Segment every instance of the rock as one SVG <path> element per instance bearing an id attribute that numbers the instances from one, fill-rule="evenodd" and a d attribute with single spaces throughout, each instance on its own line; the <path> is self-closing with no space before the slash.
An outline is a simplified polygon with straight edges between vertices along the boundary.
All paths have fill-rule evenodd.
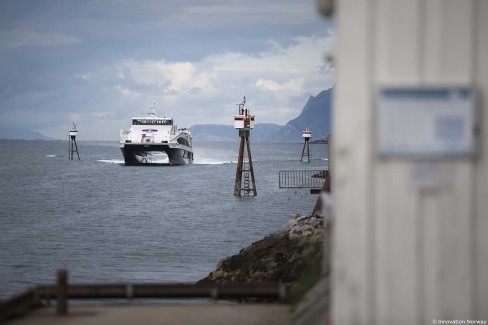
<path id="1" fill-rule="evenodd" d="M 306 230 L 305 229 L 302 233 L 302 236 L 308 236 L 312 235 L 312 231 Z"/>
<path id="2" fill-rule="evenodd" d="M 313 233 L 310 238 L 311 243 L 315 244 L 316 243 L 322 242 L 324 238 L 324 230 L 322 229 L 316 229 Z"/>
<path id="3" fill-rule="evenodd" d="M 316 226 L 317 228 L 318 222 L 317 218 L 313 217 L 312 217 L 310 221 L 310 225 L 315 228 Z"/>
<path id="4" fill-rule="evenodd" d="M 225 258 L 224 258 L 220 260 L 219 261 L 217 264 L 216 268 L 217 270 L 222 268 Z"/>
<path id="5" fill-rule="evenodd" d="M 211 273 L 211 277 L 210 279 L 214 281 L 219 279 L 222 278 L 223 274 L 224 273 L 220 270 L 217 270 Z"/>
<path id="6" fill-rule="evenodd" d="M 297 222 L 300 222 L 308 219 L 310 217 L 304 216 L 297 218 Z"/>
<path id="7" fill-rule="evenodd" d="M 212 272 L 205 278 L 197 282 L 215 282 L 219 283 L 236 282 L 246 282 L 250 283 L 263 282 L 280 282 L 290 285 L 303 277 L 307 268 L 317 256 L 325 236 L 324 225 L 324 219 L 317 214 L 313 217 L 302 216 L 296 213 L 291 216 L 286 228 L 265 237 L 240 250 L 239 254 L 221 259 L 217 262 L 216 270 Z"/>
<path id="8" fill-rule="evenodd" d="M 278 264 L 276 261 L 272 261 L 270 262 L 266 265 L 266 269 L 267 271 L 271 271 L 277 268 Z"/>

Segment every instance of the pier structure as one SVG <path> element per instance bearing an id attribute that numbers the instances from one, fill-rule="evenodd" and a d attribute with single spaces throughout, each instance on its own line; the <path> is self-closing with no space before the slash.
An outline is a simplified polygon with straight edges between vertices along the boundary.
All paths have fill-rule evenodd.
<path id="1" fill-rule="evenodd" d="M 309 128 L 307 128 L 303 131 L 302 132 L 302 136 L 304 139 L 304 146 L 303 146 L 301 158 L 301 162 L 303 162 L 304 157 L 307 157 L 307 162 L 310 162 L 311 154 L 310 150 L 309 141 L 311 138 L 312 134 Z"/>
<path id="2" fill-rule="evenodd" d="M 73 160 L 74 157 L 74 153 L 76 153 L 79 161 L 80 159 L 79 153 L 76 141 L 77 131 L 75 123 L 73 121 L 73 125 L 70 131 L 69 132 L 69 154 L 68 156 L 69 160 Z"/>
<path id="3" fill-rule="evenodd" d="M 238 104 L 238 115 L 234 115 L 234 128 L 238 130 L 240 139 L 240 143 L 238 157 L 234 189 L 234 195 L 240 197 L 242 192 L 246 195 L 253 191 L 253 196 L 257 195 L 252 159 L 249 139 L 250 135 L 250 131 L 254 128 L 254 116 L 250 115 L 250 111 L 245 107 L 246 99 L 244 96 L 242 103 Z M 247 162 L 244 158 L 247 151 Z"/>

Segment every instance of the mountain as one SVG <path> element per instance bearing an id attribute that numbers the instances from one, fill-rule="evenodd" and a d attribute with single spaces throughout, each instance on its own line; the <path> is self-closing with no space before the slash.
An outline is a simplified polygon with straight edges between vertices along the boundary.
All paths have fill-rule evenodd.
<path id="1" fill-rule="evenodd" d="M 257 123 L 254 128 L 252 132 L 252 139 L 255 141 L 269 141 L 278 140 L 276 139 L 275 139 L 277 132 L 284 126 L 270 123 Z"/>
<path id="2" fill-rule="evenodd" d="M 193 139 L 207 141 L 236 141 L 236 131 L 232 125 L 207 124 L 198 124 L 190 127 L 189 129 L 192 133 Z"/>
<path id="3" fill-rule="evenodd" d="M 302 141 L 302 131 L 308 127 L 312 132 L 312 139 L 318 140 L 326 138 L 330 132 L 331 126 L 331 109 L 333 88 L 321 92 L 316 96 L 310 96 L 299 116 L 291 120 L 284 126 L 268 123 L 256 123 L 251 135 L 253 141 Z M 189 128 L 192 133 L 194 139 L 208 141 L 238 141 L 238 136 L 237 132 L 232 125 L 228 125 L 206 124 L 202 125 L 198 124 Z"/>
<path id="4" fill-rule="evenodd" d="M 238 141 L 239 139 L 237 130 L 231 125 L 205 124 L 198 124 L 188 128 L 192 133 L 193 138 L 197 140 L 208 141 Z M 270 123 L 256 123 L 251 136 L 253 141 L 272 141 L 277 132 L 284 126 Z"/>
<path id="5" fill-rule="evenodd" d="M 331 106 L 333 90 L 331 88 L 321 92 L 316 96 L 311 96 L 303 108 L 301 114 L 296 118 L 288 122 L 284 127 L 280 129 L 277 135 L 278 138 L 295 141 L 302 139 L 302 131 L 308 127 L 312 132 L 312 139 L 323 139 L 330 133 L 331 119 Z"/>
<path id="6" fill-rule="evenodd" d="M 9 128 L 9 127 L 0 126 L 0 139 L 12 139 L 35 140 L 52 140 L 52 138 L 50 138 L 38 132 L 33 131 L 24 129 Z"/>

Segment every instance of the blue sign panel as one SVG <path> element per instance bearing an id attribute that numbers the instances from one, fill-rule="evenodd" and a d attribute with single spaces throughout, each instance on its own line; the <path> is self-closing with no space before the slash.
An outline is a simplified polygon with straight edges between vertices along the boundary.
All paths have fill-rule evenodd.
<path id="1" fill-rule="evenodd" d="M 472 155 L 475 150 L 474 130 L 475 126 L 475 93 L 472 88 L 462 87 L 438 88 L 434 87 L 412 88 L 385 87 L 379 91 L 377 105 L 377 146 L 379 155 L 394 156 L 411 156 L 420 158 L 425 157 Z"/>

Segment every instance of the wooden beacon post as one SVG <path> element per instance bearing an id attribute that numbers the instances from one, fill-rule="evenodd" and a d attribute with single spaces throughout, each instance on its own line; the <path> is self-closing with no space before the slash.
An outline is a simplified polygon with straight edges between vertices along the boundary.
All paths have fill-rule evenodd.
<path id="1" fill-rule="evenodd" d="M 77 131 L 75 123 L 73 121 L 73 126 L 71 130 L 69 132 L 69 157 L 68 155 L 69 160 L 73 160 L 74 156 L 74 152 L 76 152 L 79 161 L 80 159 L 79 153 L 76 141 Z"/>
<path id="2" fill-rule="evenodd" d="M 68 301 L 67 303 L 68 297 L 68 271 L 63 269 L 59 269 L 57 273 L 57 314 L 60 315 L 67 315 L 68 313 Z"/>
<path id="3" fill-rule="evenodd" d="M 311 138 L 311 132 L 309 128 L 307 128 L 303 131 L 302 132 L 302 136 L 304 139 L 304 145 L 302 150 L 301 161 L 302 162 L 303 162 L 303 158 L 306 156 L 308 160 L 309 163 L 310 161 L 311 154 L 310 151 L 309 141 Z"/>
<path id="4" fill-rule="evenodd" d="M 250 130 L 254 128 L 254 116 L 250 115 L 249 109 L 245 108 L 246 99 L 244 96 L 243 103 L 238 104 L 239 110 L 238 115 L 234 115 L 234 128 L 239 131 L 240 142 L 237 165 L 234 189 L 234 195 L 240 197 L 242 191 L 246 195 L 253 191 L 253 196 L 257 195 L 252 159 L 249 138 L 250 134 Z M 246 150 L 248 158 L 247 165 L 244 157 Z M 244 175 L 244 181 L 242 180 Z"/>

